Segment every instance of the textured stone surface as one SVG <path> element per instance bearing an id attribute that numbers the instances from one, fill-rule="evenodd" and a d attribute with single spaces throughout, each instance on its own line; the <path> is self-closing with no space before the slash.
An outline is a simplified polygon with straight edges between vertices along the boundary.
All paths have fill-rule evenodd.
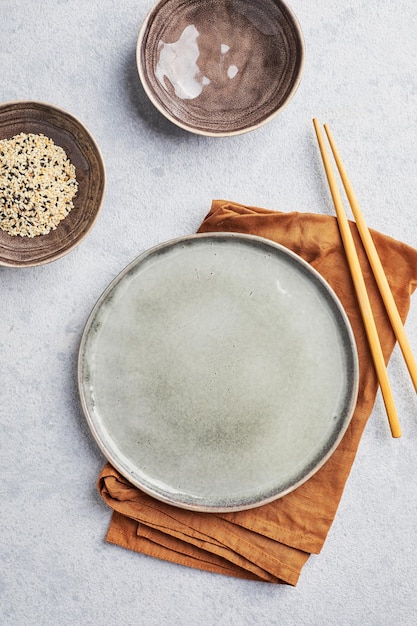
<path id="1" fill-rule="evenodd" d="M 135 63 L 137 32 L 152 2 L 141 0 L 46 0 L 42 1 L 0 0 L 0 100 L 29 99 L 51 102 L 79 117 L 95 137 L 103 152 L 108 178 L 106 198 L 100 218 L 89 236 L 77 249 L 53 264 L 24 270 L 0 268 L 0 390 L 0 486 L 1 508 L 0 545 L 0 622 L 8 626 L 45 625 L 194 624 L 316 626 L 324 624 L 382 626 L 393 624 L 412 626 L 417 609 L 417 469 L 417 400 L 398 349 L 392 357 L 389 372 L 403 429 L 402 439 L 391 439 L 380 395 L 367 427 L 337 515 L 322 553 L 308 560 L 296 589 L 230 579 L 161 562 L 103 543 L 110 513 L 95 491 L 95 481 L 104 462 L 82 416 L 76 384 L 77 351 L 84 324 L 97 298 L 113 277 L 139 253 L 158 242 L 195 232 L 215 197 L 278 210 L 297 210 L 333 214 L 310 119 L 317 117 L 331 126 L 369 225 L 417 247 L 416 213 L 417 77 L 415 70 L 417 6 L 412 0 L 344 3 L 329 0 L 310 3 L 294 0 L 291 4 L 303 29 L 306 45 L 306 62 L 303 80 L 291 104 L 272 122 L 250 134 L 225 139 L 197 137 L 175 127 L 152 107 L 139 84 Z M 417 353 L 417 302 L 413 299 L 406 330 Z"/>

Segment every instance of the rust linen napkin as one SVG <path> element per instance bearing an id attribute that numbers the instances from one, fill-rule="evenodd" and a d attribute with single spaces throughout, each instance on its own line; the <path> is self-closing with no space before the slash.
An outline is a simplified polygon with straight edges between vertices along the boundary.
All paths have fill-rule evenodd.
<path id="1" fill-rule="evenodd" d="M 235 232 L 255 234 L 282 244 L 300 255 L 322 274 L 338 295 L 350 319 L 358 348 L 360 371 L 359 397 L 352 421 L 341 443 L 326 464 L 304 484 L 279 500 L 251 510 L 227 514 L 197 513 L 167 505 L 152 498 L 133 486 L 107 463 L 98 480 L 98 489 L 105 502 L 114 510 L 106 538 L 109 542 L 156 557 L 193 567 L 249 579 L 296 585 L 302 568 L 311 553 L 319 553 L 332 523 L 365 426 L 375 401 L 378 385 L 339 233 L 336 219 L 330 216 L 294 212 L 284 213 L 216 200 L 198 232 Z M 373 230 L 373 237 L 401 316 L 405 320 L 410 304 L 410 297 L 417 285 L 417 250 Z M 351 225 L 369 292 L 385 358 L 387 363 L 395 344 L 395 339 L 355 226 Z"/>

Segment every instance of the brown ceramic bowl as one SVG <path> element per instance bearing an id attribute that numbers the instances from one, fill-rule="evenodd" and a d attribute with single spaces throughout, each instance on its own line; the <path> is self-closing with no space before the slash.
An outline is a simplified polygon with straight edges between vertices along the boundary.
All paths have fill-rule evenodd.
<path id="1" fill-rule="evenodd" d="M 281 0 L 164 0 L 160 0 L 148 14 L 140 31 L 137 46 L 137 62 L 140 79 L 149 98 L 161 113 L 178 126 L 198 134 L 213 136 L 228 136 L 247 132 L 264 124 L 280 112 L 293 96 L 300 82 L 304 61 L 304 43 L 302 33 L 296 18 L 288 6 Z"/>
<path id="2" fill-rule="evenodd" d="M 41 265 L 56 260 L 69 252 L 84 239 L 94 224 L 100 211 L 104 195 L 105 183 L 105 169 L 100 151 L 94 139 L 82 123 L 68 113 L 50 104 L 27 101 L 18 101 L 0 104 L 0 139 L 8 139 L 20 133 L 44 134 L 65 150 L 67 156 L 75 167 L 78 184 L 78 191 L 73 201 L 74 207 L 71 211 L 59 224 L 56 229 L 45 235 L 40 235 L 32 238 L 16 236 L 12 236 L 0 229 L 0 266 L 23 267 Z"/>

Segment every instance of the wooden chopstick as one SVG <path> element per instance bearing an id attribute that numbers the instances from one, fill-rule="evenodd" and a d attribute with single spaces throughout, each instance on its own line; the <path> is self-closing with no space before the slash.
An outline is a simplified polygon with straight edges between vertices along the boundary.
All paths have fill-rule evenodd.
<path id="1" fill-rule="evenodd" d="M 332 135 L 327 124 L 324 126 L 334 158 L 354 216 L 362 242 L 375 277 L 382 298 L 405 361 L 416 392 L 417 392 L 417 365 L 392 293 L 371 235 L 367 226 L 357 199 Z"/>
<path id="2" fill-rule="evenodd" d="M 313 122 L 329 186 L 336 212 L 340 232 L 358 301 L 374 364 L 381 390 L 387 414 L 392 436 L 396 438 L 401 436 L 401 429 L 390 385 L 380 342 L 363 276 L 353 238 L 346 215 L 334 172 L 317 119 L 313 119 Z"/>

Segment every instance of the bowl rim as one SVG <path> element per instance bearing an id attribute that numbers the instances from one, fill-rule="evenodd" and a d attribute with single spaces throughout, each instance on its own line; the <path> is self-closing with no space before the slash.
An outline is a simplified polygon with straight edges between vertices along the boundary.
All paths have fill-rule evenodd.
<path id="1" fill-rule="evenodd" d="M 45 265 L 60 259 L 72 251 L 85 239 L 92 229 L 96 222 L 102 209 L 105 197 L 107 182 L 107 173 L 103 154 L 94 136 L 87 126 L 77 116 L 65 109 L 48 101 L 21 98 L 0 102 L 0 114 L 5 108 L 17 105 L 22 107 L 32 105 L 50 108 L 57 112 L 76 124 L 86 133 L 97 156 L 102 172 L 103 187 L 100 199 L 94 215 L 89 222 L 88 227 L 76 240 L 63 250 L 55 252 L 52 257 L 40 260 L 20 262 L 6 261 L 0 258 L 0 267 L 27 268 Z"/>
<path id="2" fill-rule="evenodd" d="M 305 42 L 303 32 L 299 21 L 292 8 L 283 0 L 273 0 L 274 3 L 278 4 L 285 9 L 292 23 L 300 48 L 299 68 L 294 83 L 291 88 L 284 103 L 262 120 L 247 127 L 229 131 L 222 131 L 218 132 L 196 128 L 178 119 L 161 106 L 148 84 L 147 75 L 142 63 L 142 50 L 145 36 L 150 22 L 153 15 L 157 13 L 160 7 L 167 2 L 172 2 L 175 0 L 157 0 L 147 13 L 139 31 L 136 48 L 136 64 L 140 80 L 144 90 L 149 99 L 159 112 L 171 122 L 182 129 L 194 134 L 211 137 L 226 137 L 239 135 L 256 130 L 269 122 L 282 112 L 290 102 L 295 94 L 300 84 L 303 74 L 305 63 Z"/>

